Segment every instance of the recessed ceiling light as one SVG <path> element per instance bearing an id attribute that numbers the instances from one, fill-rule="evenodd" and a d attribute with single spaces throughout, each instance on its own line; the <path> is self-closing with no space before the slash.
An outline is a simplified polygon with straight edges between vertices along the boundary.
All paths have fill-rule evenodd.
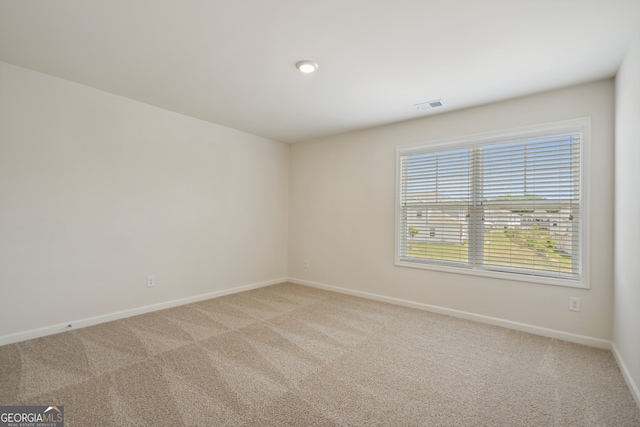
<path id="1" fill-rule="evenodd" d="M 312 73 L 316 71 L 318 67 L 318 64 L 312 61 L 308 60 L 303 60 L 296 63 L 296 67 L 299 71 L 303 73 L 308 74 Z"/>

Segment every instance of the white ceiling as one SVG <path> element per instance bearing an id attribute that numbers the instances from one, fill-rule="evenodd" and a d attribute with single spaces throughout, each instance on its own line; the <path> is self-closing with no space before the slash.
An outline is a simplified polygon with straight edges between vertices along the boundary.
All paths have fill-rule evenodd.
<path id="1" fill-rule="evenodd" d="M 0 0 L 0 60 L 36 70 L 163 108 L 279 141 L 293 142 L 472 106 L 614 76 L 633 36 L 640 30 L 640 0 L 154 0 Z M 312 59 L 320 64 L 314 75 L 301 75 L 293 66 L 300 59 Z M 436 110 L 419 111 L 414 104 L 441 98 L 444 106 Z"/>

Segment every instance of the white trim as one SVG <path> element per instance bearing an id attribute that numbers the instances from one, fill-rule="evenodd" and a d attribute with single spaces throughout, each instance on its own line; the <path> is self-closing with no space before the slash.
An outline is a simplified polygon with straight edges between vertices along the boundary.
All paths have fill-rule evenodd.
<path id="1" fill-rule="evenodd" d="M 590 289 L 590 244 L 589 240 L 590 228 L 590 203 L 589 196 L 591 184 L 590 162 L 591 140 L 591 116 L 514 128 L 464 136 L 396 146 L 395 199 L 394 264 L 399 267 L 415 268 L 489 277 L 549 285 Z M 515 138 L 528 138 L 549 135 L 557 132 L 578 132 L 582 133 L 580 156 L 581 166 L 580 189 L 580 214 L 583 218 L 580 222 L 580 258 L 581 272 L 578 280 L 547 277 L 541 275 L 521 274 L 506 272 L 490 271 L 465 267 L 445 266 L 427 262 L 413 262 L 401 259 L 400 239 L 401 217 L 401 156 L 446 148 L 467 147 L 503 142 Z"/>
<path id="2" fill-rule="evenodd" d="M 590 131 L 591 116 L 582 117 L 553 122 L 531 125 L 517 128 L 513 128 L 463 136 L 422 142 L 411 144 L 398 146 L 397 150 L 399 154 L 407 154 L 420 153 L 426 149 L 451 148 L 463 146 L 471 146 L 481 144 L 498 143 L 502 142 L 506 139 L 521 138 L 532 138 L 545 136 L 551 133 L 573 131 L 584 132 L 584 126 L 588 126 Z"/>
<path id="3" fill-rule="evenodd" d="M 205 294 L 149 305 L 135 308 L 77 320 L 30 330 L 0 336 L 0 346 L 59 333 L 74 329 L 82 328 L 151 312 L 183 305 L 250 290 L 285 282 L 287 282 L 287 277 L 251 284 L 238 286 Z"/>
<path id="4" fill-rule="evenodd" d="M 614 341 L 611 345 L 612 352 L 620 368 L 622 374 L 635 400 L 639 408 L 640 406 L 640 388 L 635 382 L 630 373 Z"/>
<path id="5" fill-rule="evenodd" d="M 480 322 L 494 325 L 556 339 L 609 350 L 611 349 L 611 341 L 603 339 L 566 332 L 508 320 L 427 304 L 406 300 L 360 291 L 353 290 L 290 277 L 288 281 L 294 283 L 341 293 L 389 303 L 422 310 Z"/>
<path id="6" fill-rule="evenodd" d="M 486 269 L 472 268 L 466 266 L 462 267 L 430 264 L 427 263 L 404 261 L 400 259 L 395 262 L 396 267 L 404 267 L 439 271 L 456 274 L 463 274 L 477 276 L 489 277 L 499 279 L 524 282 L 540 284 L 553 285 L 583 289 L 590 289 L 590 287 L 577 280 L 563 279 L 539 275 L 535 276 L 528 274 L 519 274 L 512 272 L 505 272 Z"/>

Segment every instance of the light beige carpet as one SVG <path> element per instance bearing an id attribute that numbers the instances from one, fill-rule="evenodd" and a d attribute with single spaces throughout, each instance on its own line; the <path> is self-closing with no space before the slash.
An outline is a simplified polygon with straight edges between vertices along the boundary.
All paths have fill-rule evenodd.
<path id="1" fill-rule="evenodd" d="M 610 352 L 450 317 L 292 284 L 281 284 L 20 343 L 0 347 L 0 405 L 64 405 L 66 426 L 221 426 L 314 425 L 337 426 L 640 426 L 640 413 Z"/>

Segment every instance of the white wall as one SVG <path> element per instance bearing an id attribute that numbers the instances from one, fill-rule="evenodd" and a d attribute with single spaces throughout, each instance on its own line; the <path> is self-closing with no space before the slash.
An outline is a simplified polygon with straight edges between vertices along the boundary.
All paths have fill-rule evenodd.
<path id="1" fill-rule="evenodd" d="M 0 62 L 0 336 L 56 324 L 282 278 L 287 276 L 287 223 L 289 146 L 167 111 L 70 82 Z M 146 276 L 155 274 L 158 286 L 147 289 Z"/>
<path id="2" fill-rule="evenodd" d="M 613 189 L 614 81 L 607 80 L 484 106 L 297 144 L 291 147 L 289 276 L 302 282 L 333 286 L 516 322 L 604 340 L 610 340 L 612 325 L 613 229 Z M 395 152 L 396 146 L 575 118 L 592 116 L 591 211 L 591 286 L 589 290 L 495 279 L 394 266 Z M 568 311 L 569 295 L 582 298 L 582 311 L 578 313 Z M 303 259 L 309 260 L 309 268 L 303 268 Z"/>
<path id="3" fill-rule="evenodd" d="M 616 77 L 616 125 L 615 162 L 615 224 L 614 319 L 613 342 L 616 350 L 631 379 L 636 398 L 640 405 L 640 221 L 640 55 L 640 34 L 631 47 Z"/>

